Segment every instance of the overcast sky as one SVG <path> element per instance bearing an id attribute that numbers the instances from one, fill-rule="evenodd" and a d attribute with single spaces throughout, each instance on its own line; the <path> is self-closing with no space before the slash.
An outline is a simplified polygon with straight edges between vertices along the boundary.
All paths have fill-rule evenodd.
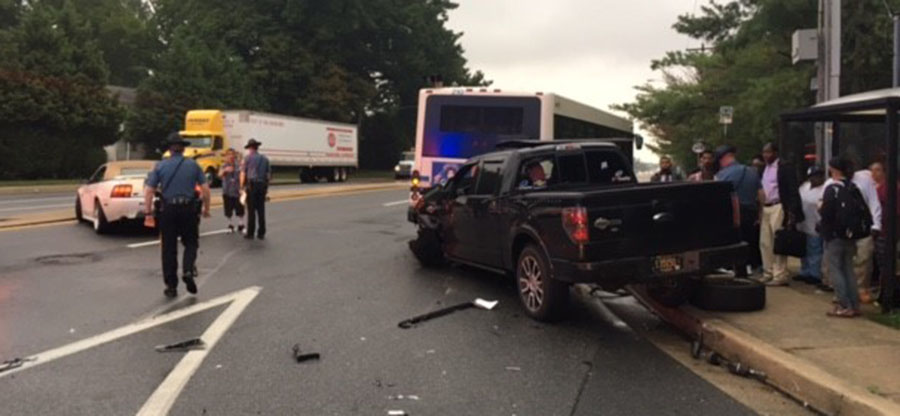
<path id="1" fill-rule="evenodd" d="M 634 101 L 635 86 L 660 77 L 649 68 L 651 60 L 663 56 L 666 51 L 697 46 L 695 42 L 675 32 L 671 27 L 678 15 L 695 11 L 706 0 L 457 0 L 459 8 L 450 12 L 448 26 L 454 30 L 465 32 L 461 39 L 470 68 L 483 71 L 498 89 L 554 92 L 602 109 L 607 109 L 612 104 Z M 638 155 L 642 160 L 655 161 L 655 157 L 645 149 Z"/>

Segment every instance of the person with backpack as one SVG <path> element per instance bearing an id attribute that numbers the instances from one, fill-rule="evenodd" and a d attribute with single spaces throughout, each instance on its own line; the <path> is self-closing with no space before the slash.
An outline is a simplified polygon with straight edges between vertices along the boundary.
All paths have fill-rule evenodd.
<path id="1" fill-rule="evenodd" d="M 820 210 L 821 218 L 819 229 L 825 241 L 825 257 L 837 297 L 838 303 L 827 315 L 835 317 L 853 318 L 860 315 L 859 306 L 859 296 L 853 268 L 853 261 L 857 241 L 871 235 L 872 225 L 872 216 L 859 188 L 847 177 L 852 171 L 852 164 L 846 158 L 834 157 L 829 162 L 831 180 L 824 192 Z"/>

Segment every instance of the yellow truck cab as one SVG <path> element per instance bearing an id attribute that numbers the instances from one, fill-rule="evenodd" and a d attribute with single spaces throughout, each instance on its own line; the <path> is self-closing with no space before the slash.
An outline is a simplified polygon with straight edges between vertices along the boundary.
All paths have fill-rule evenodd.
<path id="1" fill-rule="evenodd" d="M 227 149 L 223 112 L 219 110 L 191 110 L 186 113 L 185 120 L 185 129 L 179 132 L 183 138 L 192 144 L 185 149 L 184 156 L 195 159 L 205 174 L 210 185 L 215 185 L 219 183 L 217 174 L 223 162 L 225 149 Z M 169 152 L 165 152 L 164 157 L 169 157 Z"/>

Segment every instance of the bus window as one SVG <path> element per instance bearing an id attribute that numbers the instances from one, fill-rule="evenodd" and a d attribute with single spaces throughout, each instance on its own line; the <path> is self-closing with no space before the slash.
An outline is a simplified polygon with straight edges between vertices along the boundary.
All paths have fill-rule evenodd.
<path id="1" fill-rule="evenodd" d="M 540 138 L 541 102 L 538 97 L 461 96 L 436 95 L 428 97 L 425 103 L 425 113 L 422 143 L 422 156 L 463 159 L 495 150 L 495 145 L 504 140 L 523 139 L 536 139 Z"/>

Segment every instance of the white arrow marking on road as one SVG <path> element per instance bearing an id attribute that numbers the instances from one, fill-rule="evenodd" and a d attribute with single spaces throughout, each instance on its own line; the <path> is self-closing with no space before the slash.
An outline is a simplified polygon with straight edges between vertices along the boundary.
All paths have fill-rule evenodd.
<path id="1" fill-rule="evenodd" d="M 160 244 L 160 240 L 154 240 L 145 242 L 129 244 L 126 246 L 129 248 L 137 248 L 155 245 Z M 207 236 L 228 233 L 232 231 L 228 229 L 223 229 L 201 233 L 197 237 L 203 237 Z"/>
<path id="2" fill-rule="evenodd" d="M 240 311 L 258 294 L 261 288 L 256 285 L 245 289 L 165 314 L 153 317 L 146 320 L 133 323 L 110 331 L 37 354 L 26 358 L 25 362 L 20 367 L 0 373 L 0 378 L 77 353 L 136 333 L 186 317 L 218 306 L 232 302 L 236 304 L 241 304 Z M 230 311 L 235 314 L 231 306 L 219 316 L 213 325 L 219 322 Z M 211 331 L 212 325 L 203 336 L 205 343 L 210 344 L 206 337 Z"/>
<path id="3" fill-rule="evenodd" d="M 400 200 L 402 201 L 398 201 L 390 202 L 382 204 L 385 207 L 389 207 L 403 204 L 408 203 L 408 200 Z"/>
<path id="4" fill-rule="evenodd" d="M 209 352 L 255 297 L 259 290 L 245 291 L 235 294 L 232 304 L 207 328 L 201 338 L 206 343 L 206 349 L 189 351 L 168 375 L 138 412 L 136 416 L 146 416 L 167 415 L 189 380 L 198 369 Z"/>

